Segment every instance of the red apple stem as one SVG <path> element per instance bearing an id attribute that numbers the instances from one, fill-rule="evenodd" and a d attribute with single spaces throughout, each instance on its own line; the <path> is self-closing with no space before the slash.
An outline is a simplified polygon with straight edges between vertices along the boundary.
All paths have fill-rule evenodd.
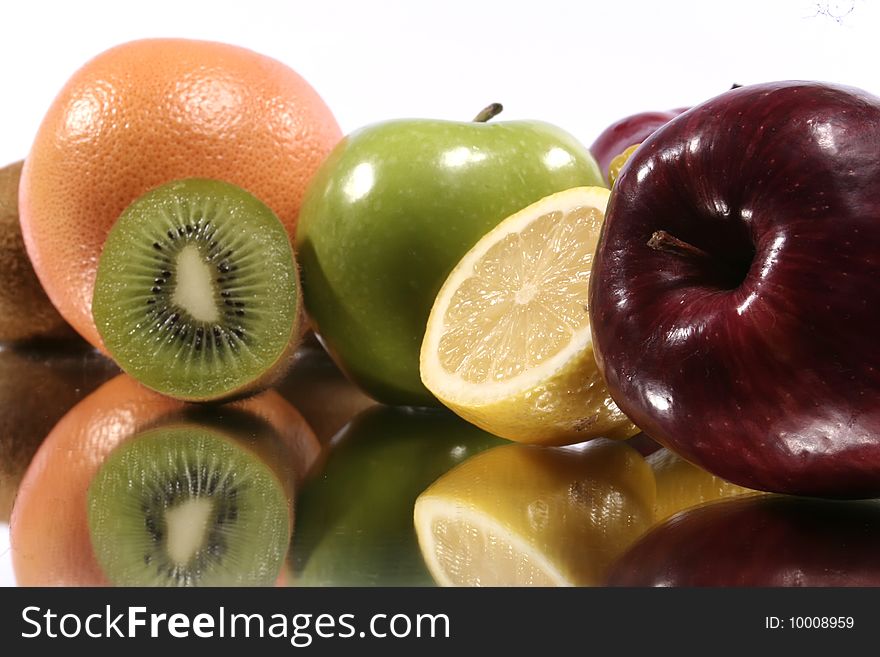
<path id="1" fill-rule="evenodd" d="M 653 232 L 646 245 L 655 250 L 672 254 L 689 260 L 703 263 L 720 275 L 733 286 L 742 281 L 744 274 L 740 275 L 735 265 L 723 259 L 714 257 L 707 252 L 693 245 L 678 238 L 663 230 Z"/>
<path id="2" fill-rule="evenodd" d="M 693 259 L 710 260 L 714 260 L 709 254 L 701 249 L 674 236 L 664 230 L 660 230 L 653 233 L 647 244 L 652 249 L 669 253 Z"/>
<path id="3" fill-rule="evenodd" d="M 484 123 L 490 120 L 499 114 L 503 109 L 502 103 L 492 103 L 480 111 L 473 120 L 473 122 L 477 122 Z"/>

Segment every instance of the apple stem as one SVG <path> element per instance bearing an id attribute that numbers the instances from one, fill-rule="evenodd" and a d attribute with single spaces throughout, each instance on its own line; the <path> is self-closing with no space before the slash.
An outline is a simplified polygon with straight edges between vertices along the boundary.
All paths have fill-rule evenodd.
<path id="1" fill-rule="evenodd" d="M 646 245 L 655 250 L 666 252 L 685 257 L 706 260 L 713 260 L 709 254 L 701 249 L 689 243 L 683 241 L 663 230 L 659 230 L 654 232 Z"/>
<path id="2" fill-rule="evenodd" d="M 478 113 L 473 120 L 473 122 L 477 122 L 484 123 L 496 116 L 504 109 L 501 103 L 492 103 L 487 106 Z"/>

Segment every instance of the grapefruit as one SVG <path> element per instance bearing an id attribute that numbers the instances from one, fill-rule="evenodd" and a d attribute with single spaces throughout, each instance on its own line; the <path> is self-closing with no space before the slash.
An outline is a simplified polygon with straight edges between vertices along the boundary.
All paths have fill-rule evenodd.
<path id="1" fill-rule="evenodd" d="M 293 235 L 302 197 L 314 172 L 341 137 L 341 131 L 329 108 L 308 82 L 283 63 L 245 48 L 219 43 L 180 39 L 150 39 L 126 43 L 98 55 L 75 73 L 49 107 L 25 164 L 19 191 L 20 219 L 26 248 L 43 287 L 62 316 L 93 345 L 103 348 L 90 313 L 97 261 L 108 231 L 122 211 L 142 193 L 171 180 L 195 177 L 221 179 L 244 188 L 270 206 Z"/>

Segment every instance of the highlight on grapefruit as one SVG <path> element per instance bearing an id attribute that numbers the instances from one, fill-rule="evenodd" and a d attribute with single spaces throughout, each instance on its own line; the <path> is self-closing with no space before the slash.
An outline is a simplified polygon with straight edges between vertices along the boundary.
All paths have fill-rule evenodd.
<path id="1" fill-rule="evenodd" d="M 25 163 L 19 192 L 20 218 L 27 251 L 44 289 L 63 317 L 93 345 L 103 348 L 90 313 L 97 261 L 108 231 L 124 209 L 144 192 L 172 180 L 194 177 L 219 179 L 243 187 L 272 208 L 292 236 L 304 192 L 318 166 L 343 135 L 329 108 L 308 82 L 285 64 L 253 51 L 229 44 L 181 39 L 147 39 L 118 45 L 90 60 L 71 77 L 49 108 Z"/>

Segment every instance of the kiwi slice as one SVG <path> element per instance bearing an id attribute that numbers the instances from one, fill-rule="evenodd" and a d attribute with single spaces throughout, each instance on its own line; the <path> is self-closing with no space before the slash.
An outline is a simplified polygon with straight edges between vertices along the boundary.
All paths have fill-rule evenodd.
<path id="1" fill-rule="evenodd" d="M 21 343 L 35 341 L 79 341 L 78 335 L 59 314 L 44 291 L 32 266 L 26 251 L 19 221 L 18 202 L 18 191 L 23 162 L 17 162 L 0 169 L 0 343 Z"/>
<path id="2" fill-rule="evenodd" d="M 207 401 L 234 398 L 269 386 L 284 373 L 300 336 L 302 316 L 298 273 L 288 234 L 275 214 L 263 203 L 243 189 L 228 183 L 202 179 L 189 179 L 165 184 L 136 199 L 122 214 L 109 233 L 99 261 L 92 308 L 93 315 L 104 344 L 121 368 L 145 385 L 164 394 L 189 401 Z"/>
<path id="3" fill-rule="evenodd" d="M 100 467 L 88 489 L 88 519 L 90 536 L 96 559 L 110 582 L 122 586 L 272 586 L 280 574 L 292 534 L 292 505 L 285 482 L 262 456 L 239 440 L 208 424 L 188 423 L 176 425 L 172 423 L 144 431 L 118 447 Z"/>

